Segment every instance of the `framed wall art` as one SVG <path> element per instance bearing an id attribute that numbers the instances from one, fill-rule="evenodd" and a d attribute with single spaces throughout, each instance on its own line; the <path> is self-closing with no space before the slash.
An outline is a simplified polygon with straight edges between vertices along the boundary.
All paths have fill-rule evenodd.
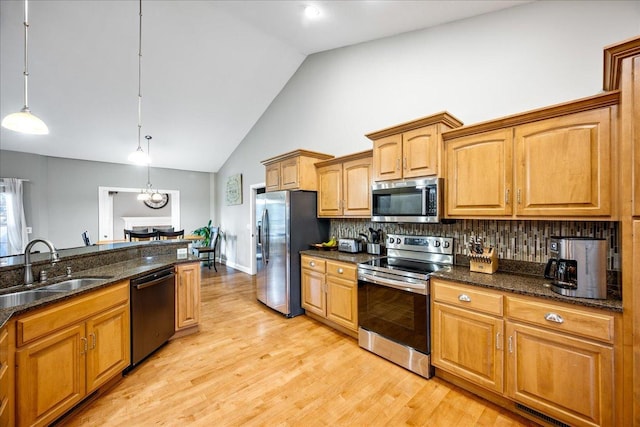
<path id="1" fill-rule="evenodd" d="M 242 174 L 231 175 L 227 180 L 226 185 L 226 205 L 238 205 L 242 204 Z"/>

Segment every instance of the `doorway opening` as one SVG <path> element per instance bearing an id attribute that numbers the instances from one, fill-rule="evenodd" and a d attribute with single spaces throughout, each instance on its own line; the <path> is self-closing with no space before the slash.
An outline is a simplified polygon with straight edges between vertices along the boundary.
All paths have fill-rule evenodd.
<path id="1" fill-rule="evenodd" d="M 250 227 L 251 229 L 249 247 L 251 248 L 250 259 L 250 274 L 253 275 L 259 274 L 262 269 L 262 257 L 260 235 L 259 233 L 261 225 L 261 218 L 264 205 L 261 201 L 259 195 L 265 193 L 265 183 L 259 183 L 257 184 L 250 185 Z"/>

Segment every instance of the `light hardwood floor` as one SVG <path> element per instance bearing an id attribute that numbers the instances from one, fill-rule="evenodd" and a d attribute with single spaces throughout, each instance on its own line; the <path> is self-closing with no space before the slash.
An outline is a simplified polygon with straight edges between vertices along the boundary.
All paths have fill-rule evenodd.
<path id="1" fill-rule="evenodd" d="M 180 426 L 250 426 L 265 425 L 314 426 L 388 426 L 406 425 L 437 426 L 531 426 L 535 424 L 439 379 L 426 380 L 358 347 L 356 341 L 304 316 L 286 319 L 256 301 L 255 278 L 219 265 L 218 273 L 202 268 L 202 321 L 199 333 L 170 342 L 106 393 L 62 422 L 67 426 L 145 426 L 149 425 Z"/>

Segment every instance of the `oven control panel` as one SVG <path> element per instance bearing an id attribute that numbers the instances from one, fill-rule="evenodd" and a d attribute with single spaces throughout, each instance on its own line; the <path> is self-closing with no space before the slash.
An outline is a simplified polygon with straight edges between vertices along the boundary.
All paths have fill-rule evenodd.
<path id="1" fill-rule="evenodd" d="M 409 250 L 410 251 L 425 252 L 450 255 L 453 254 L 453 238 L 425 236 L 395 235 L 387 234 L 387 249 Z"/>

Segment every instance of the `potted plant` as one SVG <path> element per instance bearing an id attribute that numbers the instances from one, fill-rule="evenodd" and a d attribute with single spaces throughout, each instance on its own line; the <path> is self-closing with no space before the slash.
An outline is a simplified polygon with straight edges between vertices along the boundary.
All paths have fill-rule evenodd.
<path id="1" fill-rule="evenodd" d="M 203 239 L 199 241 L 198 247 L 199 246 L 209 246 L 211 237 L 211 219 L 210 219 L 207 224 L 207 225 L 199 228 L 193 231 L 193 235 L 203 236 Z"/>

